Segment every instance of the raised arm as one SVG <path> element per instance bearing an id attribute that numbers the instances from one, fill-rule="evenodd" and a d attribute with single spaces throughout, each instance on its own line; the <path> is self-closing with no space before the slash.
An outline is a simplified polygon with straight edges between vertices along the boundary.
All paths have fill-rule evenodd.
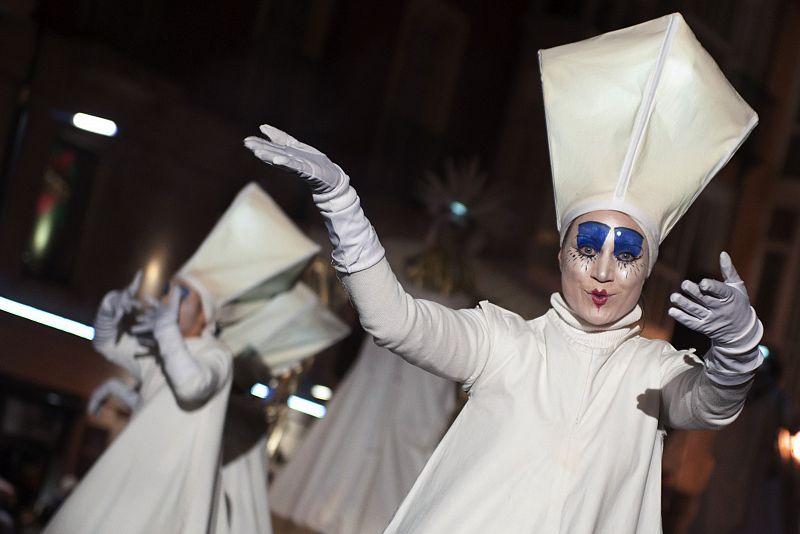
<path id="1" fill-rule="evenodd" d="M 125 289 L 109 291 L 104 297 L 98 309 L 94 324 L 95 333 L 92 343 L 94 348 L 108 360 L 121 366 L 131 373 L 137 380 L 141 380 L 139 364 L 135 357 L 139 353 L 147 352 L 145 348 L 140 345 L 135 337 L 126 332 L 124 324 L 126 317 L 133 317 L 140 308 L 140 303 L 136 296 L 141 282 L 142 274 L 139 270 L 132 281 Z"/>
<path id="2" fill-rule="evenodd" d="M 152 330 L 153 336 L 158 344 L 158 350 L 162 359 L 163 369 L 177 399 L 189 408 L 201 405 L 217 392 L 226 383 L 231 371 L 231 358 L 227 351 L 218 343 L 198 343 L 199 348 L 192 352 L 189 347 L 190 342 L 183 337 L 178 322 L 181 294 L 179 287 L 173 286 L 165 302 L 160 303 L 152 309 L 150 314 L 137 327 L 138 331 Z"/>
<path id="3" fill-rule="evenodd" d="M 415 299 L 404 291 L 384 258 L 384 251 L 372 226 L 363 214 L 359 198 L 342 169 L 317 150 L 268 125 L 264 125 L 259 129 L 268 138 L 248 137 L 244 144 L 262 161 L 296 172 L 311 186 L 314 200 L 325 222 L 333 248 L 332 257 L 334 266 L 343 276 L 343 281 L 366 331 L 375 337 L 377 343 L 397 353 L 411 363 L 453 380 L 464 382 L 475 381 L 488 360 L 492 347 L 486 319 L 481 309 L 456 311 L 432 302 Z"/>
<path id="4" fill-rule="evenodd" d="M 686 295 L 675 293 L 671 296 L 672 307 L 669 311 L 670 316 L 685 326 L 708 336 L 713 344 L 702 362 L 685 354 L 674 353 L 662 355 L 662 397 L 668 425 L 674 428 L 716 428 L 724 426 L 735 420 L 741 410 L 756 371 L 763 361 L 758 345 L 763 333 L 763 327 L 750 303 L 744 284 L 733 266 L 728 254 L 723 252 L 719 258 L 724 282 L 706 278 L 698 284 L 685 280 L 680 287 Z"/>

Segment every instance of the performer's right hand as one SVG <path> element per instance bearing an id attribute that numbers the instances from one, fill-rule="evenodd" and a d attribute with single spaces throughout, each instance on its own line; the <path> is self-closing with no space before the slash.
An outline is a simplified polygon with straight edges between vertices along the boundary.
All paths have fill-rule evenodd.
<path id="1" fill-rule="evenodd" d="M 282 131 L 272 126 L 264 124 L 259 129 L 265 135 L 267 139 L 255 136 L 248 136 L 244 141 L 245 146 L 253 152 L 259 159 L 268 164 L 283 167 L 297 173 L 307 181 L 315 193 L 324 193 L 332 191 L 345 180 L 345 174 L 339 166 L 334 163 L 324 154 L 315 148 L 301 142 Z"/>
<path id="2" fill-rule="evenodd" d="M 103 352 L 113 348 L 117 343 L 121 335 L 120 323 L 124 315 L 139 310 L 141 304 L 136 295 L 139 290 L 142 278 L 142 271 L 139 270 L 130 284 L 125 289 L 109 291 L 104 297 L 98 310 L 94 324 L 95 334 L 93 340 L 93 344 L 96 350 Z"/>
<path id="3" fill-rule="evenodd" d="M 297 140 L 280 130 L 268 125 L 261 125 L 260 130 L 269 140 L 253 136 L 245 138 L 244 145 L 265 163 L 279 166 L 300 174 L 313 189 L 313 199 L 325 222 L 333 248 L 332 257 L 334 267 L 342 273 L 355 273 L 366 269 L 378 263 L 384 256 L 384 251 L 373 228 L 362 212 L 358 195 L 350 185 L 348 176 L 322 152 Z"/>

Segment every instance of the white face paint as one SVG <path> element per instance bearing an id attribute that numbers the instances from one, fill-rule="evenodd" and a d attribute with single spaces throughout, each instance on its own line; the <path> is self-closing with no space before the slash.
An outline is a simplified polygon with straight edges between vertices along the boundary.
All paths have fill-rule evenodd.
<path id="1" fill-rule="evenodd" d="M 201 297 L 197 290 L 190 284 L 184 280 L 180 279 L 172 279 L 171 286 L 176 284 L 181 287 L 181 299 L 179 308 L 178 321 L 179 330 L 184 337 L 192 337 L 199 336 L 205 327 L 206 323 L 205 315 L 203 311 Z"/>
<path id="2" fill-rule="evenodd" d="M 627 315 L 637 304 L 647 275 L 648 244 L 641 228 L 629 215 L 615 211 L 595 211 L 580 216 L 572 222 L 559 254 L 559 263 L 561 274 L 562 293 L 568 305 L 581 319 L 590 324 L 600 326 L 612 323 Z"/>

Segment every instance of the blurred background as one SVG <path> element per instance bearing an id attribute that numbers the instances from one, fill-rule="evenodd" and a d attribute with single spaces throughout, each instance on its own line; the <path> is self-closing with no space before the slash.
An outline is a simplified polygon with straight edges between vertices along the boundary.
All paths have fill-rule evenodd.
<path id="1" fill-rule="evenodd" d="M 559 288 L 556 254 L 558 248 L 537 51 L 679 11 L 740 93 L 760 114 L 760 126 L 662 245 L 660 259 L 645 289 L 645 334 L 702 351 L 704 341 L 676 328 L 666 314 L 668 294 L 686 277 L 718 276 L 718 251 L 729 250 L 765 326 L 766 367 L 739 422 L 722 432 L 674 432 L 668 438 L 664 469 L 664 519 L 666 532 L 798 532 L 800 437 L 796 437 L 800 407 L 800 41 L 800 3 L 796 0 L 439 0 L 239 0 L 235 2 L 56 0 L 1 0 L 0 15 L 0 303 L 6 311 L 20 303 L 90 326 L 103 293 L 126 284 L 140 266 L 162 281 L 189 257 L 242 186 L 256 179 L 301 227 L 324 244 L 321 224 L 304 184 L 257 161 L 241 144 L 262 123 L 273 124 L 325 152 L 347 171 L 382 239 L 424 240 L 432 219 L 418 191 L 425 175 L 447 173 L 447 162 L 474 162 L 512 220 L 480 244 L 477 293 L 531 318 L 545 309 L 549 294 Z M 3 312 L 0 316 L 0 503 L 9 517 L 32 532 L 124 426 L 127 414 L 108 410 L 95 417 L 85 416 L 85 401 L 99 382 L 125 373 L 95 354 L 88 339 Z M 300 396 L 314 384 L 334 390 L 353 360 L 361 334 L 351 310 L 341 303 L 333 307 L 355 330 L 351 337 L 319 356 L 296 387 Z M 79 113 L 114 121 L 85 125 Z"/>

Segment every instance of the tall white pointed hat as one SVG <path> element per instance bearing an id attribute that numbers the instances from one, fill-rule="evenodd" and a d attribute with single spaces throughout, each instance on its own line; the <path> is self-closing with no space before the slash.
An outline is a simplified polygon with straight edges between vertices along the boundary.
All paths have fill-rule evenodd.
<path id="1" fill-rule="evenodd" d="M 676 13 L 590 39 L 545 50 L 539 52 L 558 227 L 562 241 L 571 222 L 580 215 L 597 210 L 616 210 L 629 214 L 644 230 L 650 248 L 649 268 L 655 264 L 658 246 L 717 172 L 726 164 L 757 123 L 757 115 L 729 83 L 712 58 L 699 43 L 681 15 Z"/>
<path id="2" fill-rule="evenodd" d="M 234 301 L 267 298 L 290 288 L 308 262 L 319 250 L 319 246 L 303 234 L 274 201 L 256 183 L 249 183 L 239 193 L 197 250 L 178 272 L 178 276 L 197 281 L 205 288 L 218 308 Z"/>
<path id="3" fill-rule="evenodd" d="M 255 353 L 264 364 L 275 374 L 332 345 L 347 336 L 350 331 L 349 327 L 340 320 L 323 305 L 312 290 L 299 281 L 294 287 L 270 299 L 251 302 L 252 308 L 240 317 L 234 318 L 229 317 L 230 322 L 223 324 L 220 337 L 232 351 L 236 355 Z M 239 307 L 244 310 L 245 304 Z"/>

